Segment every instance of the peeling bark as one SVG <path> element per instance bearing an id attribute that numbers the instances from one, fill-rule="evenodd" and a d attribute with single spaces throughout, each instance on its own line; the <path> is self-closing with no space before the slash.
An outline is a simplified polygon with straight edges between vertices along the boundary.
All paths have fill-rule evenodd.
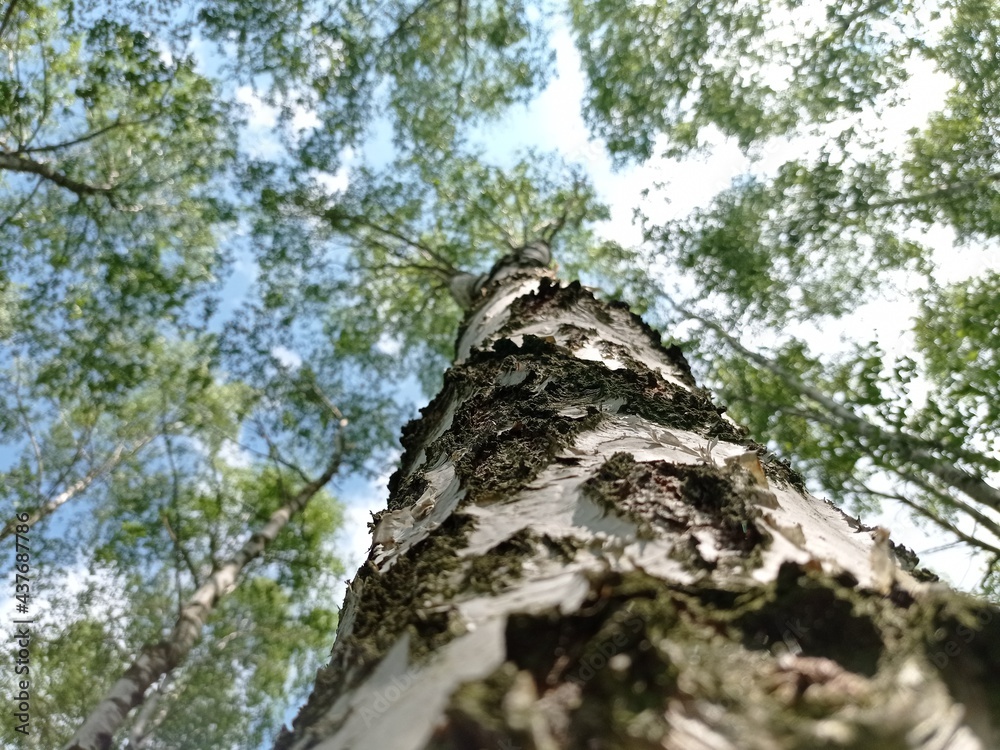
<path id="1" fill-rule="evenodd" d="M 150 687 L 181 664 L 198 640 L 208 618 L 219 601 L 237 586 L 239 577 L 248 564 L 262 555 L 289 521 L 304 509 L 313 496 L 329 482 L 339 469 L 342 456 L 342 448 L 339 438 L 334 455 L 321 475 L 307 484 L 284 505 L 274 511 L 264 526 L 254 532 L 235 555 L 214 570 L 205 583 L 200 586 L 182 607 L 174 626 L 167 638 L 159 643 L 145 646 L 137 657 L 92 711 L 63 750 L 106 750 L 111 747 L 114 736 L 131 710 L 141 704 Z"/>
<path id="2" fill-rule="evenodd" d="M 442 391 L 404 431 L 402 464 L 390 481 L 389 508 L 376 519 L 371 556 L 350 584 L 329 665 L 319 672 L 310 701 L 276 743 L 277 750 L 356 748 L 666 748 L 674 750 L 869 748 L 989 750 L 1000 746 L 1000 611 L 935 583 L 910 552 L 889 542 L 887 530 L 868 528 L 806 492 L 800 477 L 786 465 L 769 458 L 695 384 L 684 358 L 623 305 L 602 303 L 577 283 L 562 285 L 539 267 L 506 269 L 465 290 L 471 302 Z"/>

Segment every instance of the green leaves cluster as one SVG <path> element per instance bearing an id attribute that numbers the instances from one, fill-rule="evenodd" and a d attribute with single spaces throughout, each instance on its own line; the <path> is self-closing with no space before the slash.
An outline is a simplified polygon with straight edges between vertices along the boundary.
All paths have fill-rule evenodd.
<path id="1" fill-rule="evenodd" d="M 670 154 L 700 145 L 695 136 L 713 125 L 751 154 L 764 155 L 777 134 L 803 134 L 812 122 L 812 154 L 743 174 L 706 206 L 664 224 L 644 220 L 644 235 L 651 258 L 683 271 L 691 292 L 680 308 L 696 308 L 729 330 L 775 342 L 758 361 L 711 325 L 697 344 L 710 364 L 710 380 L 741 421 L 808 472 L 818 490 L 869 511 L 886 497 L 994 556 L 1000 552 L 997 478 L 1000 422 L 987 394 L 994 391 L 994 323 L 1000 317 L 992 271 L 963 280 L 953 268 L 956 251 L 993 248 L 997 239 L 997 110 L 998 8 L 994 2 L 959 0 L 925 8 L 888 2 L 827 9 L 825 25 L 802 24 L 791 43 L 752 59 L 746 49 L 762 49 L 775 27 L 757 6 L 661 7 L 657 3 L 607 9 L 597 25 L 586 26 L 588 6 L 578 6 L 588 73 L 606 97 L 588 101 L 590 122 L 620 159 L 652 157 L 656 138 L 663 137 Z M 862 340 L 831 356 L 814 352 L 792 333 L 849 319 L 889 293 L 921 300 L 912 328 L 913 351 L 894 356 Z M 909 54 L 930 62 L 952 82 L 942 109 L 911 129 L 901 150 L 879 146 L 879 118 L 895 104 Z M 757 72 L 788 64 L 797 72 L 781 90 L 751 80 L 758 105 L 727 109 L 706 95 L 716 75 L 733 97 L 744 90 L 736 58 Z M 633 55 L 648 67 L 669 59 L 687 28 L 716 29 L 692 36 L 702 44 L 695 62 L 644 76 L 619 67 Z M 754 29 L 742 42 L 738 28 Z M 639 19 L 628 26 L 623 13 Z"/>
<path id="2" fill-rule="evenodd" d="M 606 141 L 609 152 L 620 162 L 648 159 L 656 153 L 676 156 L 704 146 L 710 126 L 747 148 L 765 138 L 859 110 L 880 101 L 907 77 L 903 64 L 913 40 L 913 5 L 905 2 L 859 2 L 830 4 L 787 2 L 765 4 L 722 0 L 718 2 L 586 2 L 575 0 L 570 4 L 573 28 L 590 88 L 585 95 L 584 113 L 590 127 Z M 825 9 L 823 21 L 816 18 L 818 9 Z"/>
<path id="3" fill-rule="evenodd" d="M 177 321 L 187 303 L 216 281 L 223 259 L 216 236 L 233 218 L 231 201 L 224 198 L 219 181 L 234 164 L 234 108 L 220 99 L 215 84 L 197 72 L 193 57 L 180 55 L 174 59 L 145 31 L 105 18 L 82 30 L 74 26 L 72 2 L 14 7 L 15 21 L 0 40 L 0 50 L 10 75 L 0 80 L 0 286 L 10 333 L 3 342 L 11 352 L 28 355 L 38 364 L 41 381 L 70 390 L 89 389 L 96 395 L 136 386 L 148 373 L 148 366 L 133 354 L 154 344 L 164 322 Z"/>
<path id="4" fill-rule="evenodd" d="M 461 137 L 461 127 L 499 114 L 512 103 L 524 101 L 546 81 L 552 57 L 545 45 L 541 6 L 524 1 L 480 2 L 473 0 L 350 0 L 334 4 L 314 2 L 234 2 L 215 0 L 198 4 L 198 16 L 204 34 L 234 52 L 228 63 L 240 79 L 254 83 L 266 82 L 261 91 L 267 101 L 279 107 L 286 124 L 301 107 L 315 112 L 321 124 L 293 146 L 297 166 L 334 171 L 343 148 L 359 146 L 372 123 L 387 116 L 396 146 L 406 152 L 443 156 Z"/>
<path id="5" fill-rule="evenodd" d="M 502 256 L 537 239 L 548 240 L 560 262 L 607 278 L 629 266 L 630 252 L 619 246 L 595 241 L 592 224 L 609 216 L 579 168 L 554 157 L 528 151 L 506 170 L 471 156 L 455 155 L 425 180 L 423 163 L 401 161 L 382 171 L 364 168 L 353 171 L 346 191 L 330 195 L 317 183 L 273 195 L 273 210 L 259 226 L 262 297 L 266 309 L 296 310 L 300 319 L 313 314 L 323 321 L 324 333 L 340 356 L 363 358 L 366 366 L 393 365 L 385 373 L 417 372 L 429 388 L 439 377 L 443 364 L 451 360 L 461 311 L 448 294 L 449 281 L 457 272 L 484 273 Z M 377 351 L 399 353 L 390 361 L 378 359 Z M 624 272 L 618 281 L 636 276 Z"/>

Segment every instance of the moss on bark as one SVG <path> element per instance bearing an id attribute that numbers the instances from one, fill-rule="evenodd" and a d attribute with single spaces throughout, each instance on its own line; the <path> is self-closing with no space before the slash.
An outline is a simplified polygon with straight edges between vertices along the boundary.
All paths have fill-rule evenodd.
<path id="1" fill-rule="evenodd" d="M 965 644 L 951 647 L 947 665 L 938 658 L 951 690 L 969 700 L 970 668 L 978 685 L 991 688 L 981 698 L 996 717 L 997 679 L 981 665 L 999 663 L 997 621 L 992 608 L 966 608 L 949 592 L 931 614 L 899 607 L 890 600 L 854 589 L 850 583 L 787 563 L 776 582 L 760 588 L 724 589 L 673 586 L 640 573 L 594 577 L 590 596 L 578 615 L 543 614 L 511 616 L 507 628 L 507 661 L 488 678 L 465 685 L 455 693 L 432 747 L 518 746 L 526 750 L 544 747 L 543 738 L 555 747 L 658 748 L 671 730 L 670 711 L 691 701 L 719 712 L 712 723 L 738 747 L 792 750 L 912 748 L 908 727 L 890 706 L 889 679 L 909 657 L 922 658 L 924 650 L 911 636 L 941 628 Z M 529 697 L 535 717 L 517 716 L 518 706 L 523 714 Z"/>

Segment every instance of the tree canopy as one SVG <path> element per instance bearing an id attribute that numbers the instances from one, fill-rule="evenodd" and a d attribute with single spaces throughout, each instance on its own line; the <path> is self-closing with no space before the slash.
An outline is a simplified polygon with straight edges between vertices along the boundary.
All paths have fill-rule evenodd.
<path id="1" fill-rule="evenodd" d="M 754 435 L 805 470 L 813 489 L 864 513 L 897 502 L 953 538 L 990 554 L 984 591 L 995 596 L 1000 556 L 998 310 L 1000 5 L 990 0 L 741 3 L 684 1 L 538 3 L 444 0 L 246 3 L 214 0 L 8 0 L 0 9 L 0 423 L 5 544 L 26 527 L 31 540 L 39 634 L 33 747 L 59 747 L 142 650 L 168 636 L 186 603 L 297 493 L 323 475 L 334 446 L 344 444 L 340 471 L 252 561 L 227 599 L 219 599 L 187 661 L 161 677 L 118 735 L 118 746 L 179 748 L 240 743 L 264 744 L 321 656 L 334 629 L 341 550 L 333 543 L 344 512 L 335 496 L 357 475 L 386 474 L 399 425 L 417 399 L 438 385 L 462 313 L 451 296 L 457 274 L 485 274 L 498 259 L 538 241 L 548 245 L 563 274 L 598 285 L 696 352 L 709 383 Z M 619 169 L 652 163 L 694 182 L 712 150 L 733 144 L 746 156 L 740 174 L 708 203 L 662 219 L 663 185 L 650 185 L 638 215 L 642 238 L 634 244 L 607 231 L 614 196 L 569 155 L 528 148 L 491 161 L 476 139 L 535 98 L 558 73 L 580 77 L 582 121 Z M 825 328 L 859 326 L 867 305 L 887 299 L 913 309 L 902 350 L 864 335 L 831 350 Z M 887 141 L 891 120 L 930 74 L 947 83 L 941 105 Z M 560 33 L 575 44 L 579 73 L 555 56 Z M 987 258 L 972 276 L 954 259 Z"/>

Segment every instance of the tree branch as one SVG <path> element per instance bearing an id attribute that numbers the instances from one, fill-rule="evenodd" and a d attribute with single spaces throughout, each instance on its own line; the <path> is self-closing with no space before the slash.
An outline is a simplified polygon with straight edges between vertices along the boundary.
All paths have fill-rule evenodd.
<path id="1" fill-rule="evenodd" d="M 20 154 L 49 152 L 63 149 L 82 144 L 97 138 L 114 129 L 121 127 L 129 127 L 144 124 L 155 119 L 151 117 L 146 119 L 127 121 L 117 120 L 105 126 L 73 139 L 59 143 L 18 149 L 15 153 Z"/>
<path id="2" fill-rule="evenodd" d="M 871 202 L 859 206 L 855 206 L 848 210 L 858 210 L 887 208 L 920 203 L 984 187 L 1000 180 L 1000 171 L 995 171 L 978 177 L 959 181 L 944 186 L 918 193 L 914 193 L 897 198 Z"/>
<path id="3" fill-rule="evenodd" d="M 460 272 L 445 258 L 428 246 L 418 240 L 414 240 L 401 233 L 377 224 L 361 216 L 350 216 L 350 220 L 355 222 L 359 225 L 393 238 L 421 252 L 428 259 L 440 265 L 442 270 L 450 276 Z"/>
<path id="4" fill-rule="evenodd" d="M 916 466 L 975 500 L 996 510 L 1000 510 L 1000 491 L 990 485 L 981 478 L 967 472 L 958 466 L 933 454 L 931 450 L 942 450 L 938 446 L 918 436 L 900 431 L 888 431 L 858 415 L 841 403 L 805 383 L 788 370 L 760 354 L 746 348 L 720 325 L 674 304 L 675 308 L 683 315 L 699 322 L 714 331 L 736 351 L 780 378 L 790 387 L 818 404 L 847 425 L 851 425 L 859 434 L 895 452 L 901 460 Z"/>
<path id="5" fill-rule="evenodd" d="M 894 500 L 903 504 L 916 513 L 928 519 L 938 526 L 950 532 L 964 542 L 974 547 L 1000 555 L 1000 549 L 963 532 L 954 525 L 929 509 L 899 494 L 881 492 L 859 483 L 859 487 L 872 495 Z"/>
<path id="6" fill-rule="evenodd" d="M 46 517 L 91 486 L 96 480 L 116 467 L 126 458 L 133 456 L 152 440 L 151 436 L 142 439 L 126 450 L 123 444 L 118 445 L 108 459 L 100 465 L 96 467 L 68 487 L 62 492 L 52 497 L 36 509 L 30 513 L 29 518 L 25 523 L 30 527 Z M 12 518 L 4 526 L 0 533 L 0 541 L 12 535 L 19 522 Z"/>
<path id="7" fill-rule="evenodd" d="M 35 174 L 71 191 L 81 197 L 93 195 L 100 195 L 109 196 L 115 188 L 111 185 L 95 185 L 72 178 L 65 174 L 58 171 L 46 163 L 27 158 L 15 153 L 0 153 L 0 170 L 5 170 L 24 173 Z"/>
<path id="8" fill-rule="evenodd" d="M 908 472 L 904 472 L 899 475 L 906 481 L 911 483 L 935 497 L 943 503 L 969 516 L 989 531 L 1000 541 L 1000 523 L 992 519 L 977 508 L 949 495 L 934 487 L 923 479 Z"/>
<path id="9" fill-rule="evenodd" d="M 18 4 L 19 0 L 9 0 L 8 4 L 4 11 L 2 19 L 0 19 L 0 40 L 1 42 L 13 17 L 15 9 Z"/>
<path id="10" fill-rule="evenodd" d="M 171 539 L 176 551 L 185 563 L 185 566 L 192 577 L 195 587 L 199 586 L 199 581 L 200 577 L 196 568 L 193 563 L 189 554 L 182 544 L 177 534 L 172 527 L 167 512 L 161 513 L 161 519 L 168 534 Z"/>

